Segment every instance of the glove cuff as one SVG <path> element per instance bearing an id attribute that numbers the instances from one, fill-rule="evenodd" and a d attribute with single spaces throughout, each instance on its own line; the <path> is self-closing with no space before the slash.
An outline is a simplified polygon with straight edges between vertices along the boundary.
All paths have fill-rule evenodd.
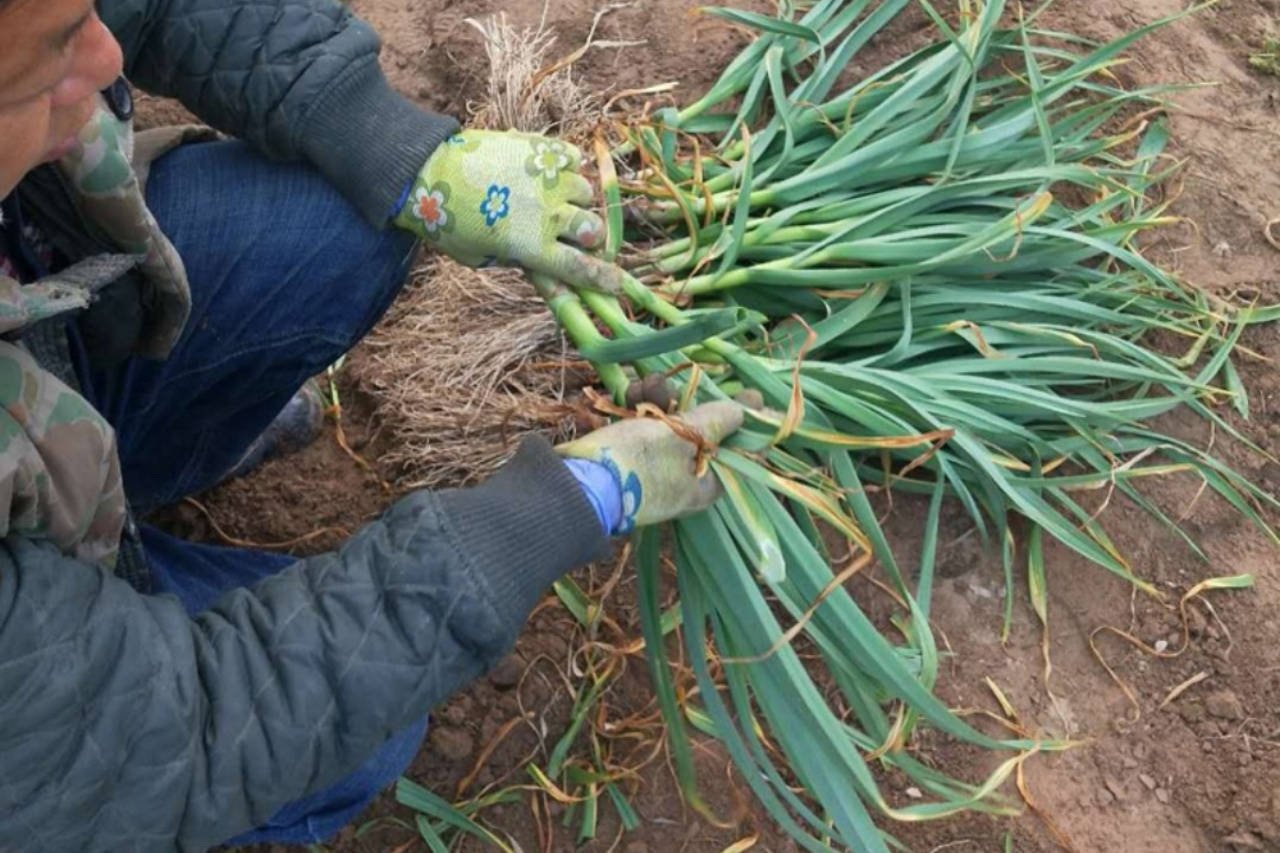
<path id="1" fill-rule="evenodd" d="M 608 536 L 615 534 L 622 519 L 622 499 L 621 486 L 616 477 L 608 468 L 590 460 L 575 458 L 568 458 L 564 460 L 596 512 L 602 526 Z"/>
<path id="2" fill-rule="evenodd" d="M 505 617 L 521 624 L 548 586 L 566 572 L 608 555 L 611 547 L 591 503 L 569 469 L 545 439 L 536 436 L 525 440 L 513 459 L 485 483 L 476 487 L 440 493 L 439 502 L 456 536 L 459 549 L 491 588 L 493 602 Z"/>
<path id="3" fill-rule="evenodd" d="M 318 169 L 358 207 L 365 218 L 379 228 L 388 224 L 388 210 L 438 147 L 460 127 L 454 118 L 425 111 L 391 88 L 375 62 L 356 68 L 314 107 L 302 135 L 304 149 Z"/>

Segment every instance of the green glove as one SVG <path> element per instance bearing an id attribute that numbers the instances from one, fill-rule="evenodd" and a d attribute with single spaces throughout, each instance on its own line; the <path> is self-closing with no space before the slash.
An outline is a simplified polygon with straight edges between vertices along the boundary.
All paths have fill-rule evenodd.
<path id="1" fill-rule="evenodd" d="M 512 265 L 548 275 L 571 286 L 613 293 L 620 292 L 622 272 L 618 267 L 581 251 L 604 244 L 605 226 L 601 218 L 589 209 L 595 195 L 589 182 L 581 175 L 582 153 L 574 146 L 554 139 L 525 133 L 466 130 L 440 145 L 422 169 L 394 223 L 418 235 L 457 261 L 470 266 Z"/>
<path id="2" fill-rule="evenodd" d="M 635 417 L 616 422 L 556 448 L 561 455 L 595 462 L 609 469 L 620 485 L 622 496 L 622 519 L 615 532 L 624 533 L 636 527 L 658 523 L 694 513 L 710 506 L 720 495 L 720 484 L 714 473 L 696 474 L 698 446 L 658 419 Z M 725 401 L 702 404 L 678 418 L 710 445 L 716 445 L 740 427 L 745 416 L 739 404 Z"/>

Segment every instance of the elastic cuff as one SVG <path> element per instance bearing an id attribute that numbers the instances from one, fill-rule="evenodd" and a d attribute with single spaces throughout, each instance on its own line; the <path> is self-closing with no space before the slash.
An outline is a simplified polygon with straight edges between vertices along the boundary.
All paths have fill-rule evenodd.
<path id="1" fill-rule="evenodd" d="M 441 492 L 438 500 L 458 537 L 460 546 L 472 566 L 492 589 L 495 607 L 503 617 L 521 625 L 548 586 L 568 571 L 609 555 L 611 546 L 595 510 L 574 476 L 545 439 L 533 436 L 522 443 L 514 458 L 484 484 L 473 488 Z"/>
<path id="2" fill-rule="evenodd" d="M 425 111 L 391 88 L 376 62 L 371 60 L 368 65 L 354 71 L 313 108 L 302 136 L 302 148 L 315 166 L 359 208 L 363 216 L 377 227 L 384 227 L 394 214 L 393 205 L 403 195 L 436 148 L 461 127 L 454 118 Z"/>

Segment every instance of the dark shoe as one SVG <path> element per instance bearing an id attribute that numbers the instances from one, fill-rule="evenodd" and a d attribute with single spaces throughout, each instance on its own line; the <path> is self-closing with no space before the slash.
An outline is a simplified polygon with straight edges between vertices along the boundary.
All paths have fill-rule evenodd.
<path id="1" fill-rule="evenodd" d="M 223 477 L 223 481 L 248 474 L 267 459 L 296 452 L 314 441 L 321 431 L 325 413 L 325 404 L 323 394 L 318 383 L 312 378 L 300 388 L 263 432 L 249 447 L 238 463 Z"/>

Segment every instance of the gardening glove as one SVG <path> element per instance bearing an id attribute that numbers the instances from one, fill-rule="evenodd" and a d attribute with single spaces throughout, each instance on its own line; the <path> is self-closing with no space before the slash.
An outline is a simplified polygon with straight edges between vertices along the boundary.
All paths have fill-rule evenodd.
<path id="1" fill-rule="evenodd" d="M 603 244 L 605 231 L 603 220 L 588 208 L 595 197 L 590 183 L 580 173 L 582 154 L 576 147 L 561 141 L 527 133 L 465 130 L 438 146 L 418 175 L 394 221 L 466 266 L 510 265 L 545 274 L 567 285 L 612 293 L 620 292 L 623 273 L 619 267 L 581 251 Z"/>
<path id="2" fill-rule="evenodd" d="M 575 460 L 585 460 L 607 470 L 620 492 L 621 505 L 617 520 L 610 532 L 616 534 L 628 533 L 637 526 L 654 524 L 691 514 L 707 508 L 720 496 L 720 485 L 715 475 L 708 471 L 699 476 L 696 470 L 698 446 L 660 420 L 646 417 L 634 417 L 616 422 L 556 448 L 572 467 Z M 680 420 L 711 446 L 717 445 L 741 426 L 744 415 L 741 405 L 727 401 L 718 401 L 701 405 L 680 416 Z"/>

